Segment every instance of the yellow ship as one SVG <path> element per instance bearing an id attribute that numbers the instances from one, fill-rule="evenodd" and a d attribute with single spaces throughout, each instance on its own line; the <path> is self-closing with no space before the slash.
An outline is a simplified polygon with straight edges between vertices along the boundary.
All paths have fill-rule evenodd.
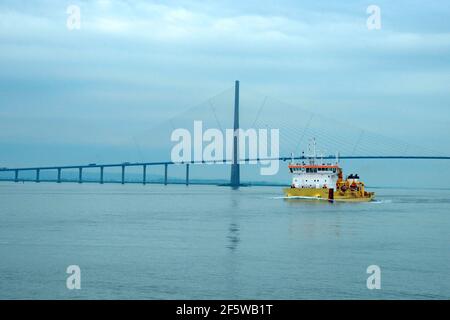
<path id="1" fill-rule="evenodd" d="M 336 157 L 336 163 L 334 164 L 318 161 L 315 150 L 315 140 L 314 143 L 313 155 L 305 157 L 308 163 L 295 163 L 291 162 L 288 167 L 290 171 L 293 175 L 291 187 L 283 190 L 287 198 L 322 200 L 326 200 L 331 202 L 335 201 L 358 202 L 367 202 L 374 200 L 375 192 L 366 192 L 364 183 L 359 180 L 358 174 L 351 174 L 344 179 L 342 168 L 338 164 L 338 157 Z"/>

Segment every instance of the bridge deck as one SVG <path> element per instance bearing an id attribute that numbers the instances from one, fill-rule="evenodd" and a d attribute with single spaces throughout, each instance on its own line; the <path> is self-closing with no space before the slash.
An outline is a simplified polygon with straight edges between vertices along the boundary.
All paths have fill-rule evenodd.
<path id="1" fill-rule="evenodd" d="M 233 160 L 228 160 L 214 161 L 210 160 L 202 161 L 178 162 L 167 161 L 163 162 L 133 162 L 96 164 L 80 165 L 41 166 L 39 167 L 18 167 L 10 168 L 8 167 L 0 168 L 0 172 L 17 171 L 15 170 L 24 171 L 45 170 L 74 169 L 118 167 L 154 166 L 165 165 L 199 164 L 224 163 L 231 164 Z M 450 156 L 339 156 L 339 159 L 383 159 L 414 160 L 412 159 L 421 160 L 450 160 Z M 307 157 L 281 157 L 277 158 L 251 158 L 239 159 L 240 164 L 252 161 L 261 161 L 276 160 L 285 161 L 293 159 L 296 160 L 306 160 Z M 320 158 L 322 159 L 335 159 L 335 156 L 326 156 Z"/>

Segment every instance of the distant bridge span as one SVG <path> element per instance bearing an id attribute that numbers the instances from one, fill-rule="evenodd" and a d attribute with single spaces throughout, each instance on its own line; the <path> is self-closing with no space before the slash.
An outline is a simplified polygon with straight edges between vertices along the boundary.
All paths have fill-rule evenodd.
<path id="1" fill-rule="evenodd" d="M 192 164 L 228 164 L 233 165 L 233 160 L 224 159 L 220 161 L 207 160 L 201 161 L 179 162 L 168 161 L 162 162 L 134 162 L 112 163 L 98 164 L 76 165 L 51 166 L 31 167 L 9 168 L 0 168 L 0 172 L 15 172 L 14 177 L 1 180 L 6 181 L 11 181 L 20 182 L 20 172 L 31 171 L 35 171 L 35 182 L 41 182 L 40 175 L 41 171 L 48 171 L 57 170 L 57 178 L 51 181 L 62 183 L 61 174 L 62 170 L 69 170 L 73 169 L 78 170 L 78 182 L 83 183 L 83 170 L 86 169 L 98 168 L 100 171 L 100 176 L 98 183 L 104 183 L 104 168 L 110 168 L 114 167 L 121 168 L 121 183 L 125 184 L 125 173 L 127 167 L 142 167 L 142 184 L 148 183 L 147 178 L 147 166 L 164 166 L 164 177 L 163 184 L 168 185 L 168 165 L 186 165 L 186 185 L 189 185 L 189 166 Z M 352 159 L 356 160 L 360 159 L 387 160 L 450 160 L 450 156 L 362 156 L 345 156 L 339 156 L 339 159 Z M 237 163 L 242 164 L 250 162 L 276 160 L 282 161 L 295 160 L 308 160 L 305 155 L 300 157 L 258 158 L 252 158 L 240 159 Z M 330 155 L 321 157 L 320 159 L 328 160 L 335 159 L 337 156 Z"/>

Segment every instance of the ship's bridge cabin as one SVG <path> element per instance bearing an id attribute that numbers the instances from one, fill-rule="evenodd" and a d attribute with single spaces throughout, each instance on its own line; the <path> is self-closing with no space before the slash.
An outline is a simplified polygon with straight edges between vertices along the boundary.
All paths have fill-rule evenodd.
<path id="1" fill-rule="evenodd" d="M 288 166 L 290 171 L 293 175 L 292 183 L 291 187 L 298 188 L 336 188 L 336 182 L 338 181 L 338 177 L 341 170 L 338 165 L 326 164 L 291 164 Z"/>

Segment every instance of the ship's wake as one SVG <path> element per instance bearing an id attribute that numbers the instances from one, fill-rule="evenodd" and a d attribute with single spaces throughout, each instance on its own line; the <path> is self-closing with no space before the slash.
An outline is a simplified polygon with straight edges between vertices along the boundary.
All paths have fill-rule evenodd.
<path id="1" fill-rule="evenodd" d="M 375 199 L 369 202 L 366 203 L 373 204 L 381 204 L 392 203 L 392 200 L 390 199 L 385 199 L 381 200 Z"/>

